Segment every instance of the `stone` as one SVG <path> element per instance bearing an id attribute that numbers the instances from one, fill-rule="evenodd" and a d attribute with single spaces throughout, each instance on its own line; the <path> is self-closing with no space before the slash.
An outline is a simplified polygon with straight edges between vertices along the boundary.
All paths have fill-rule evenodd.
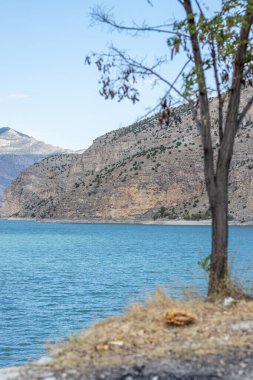
<path id="1" fill-rule="evenodd" d="M 223 303 L 224 307 L 230 307 L 230 306 L 235 304 L 235 299 L 231 297 L 227 297 L 225 298 Z"/>

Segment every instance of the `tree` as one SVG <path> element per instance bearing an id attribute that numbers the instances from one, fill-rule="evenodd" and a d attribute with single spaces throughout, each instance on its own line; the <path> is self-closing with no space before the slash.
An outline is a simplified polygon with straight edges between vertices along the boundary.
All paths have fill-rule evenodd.
<path id="1" fill-rule="evenodd" d="M 228 293 L 230 286 L 228 271 L 228 186 L 229 171 L 236 134 L 242 123 L 245 116 L 253 104 L 252 93 L 244 105 L 240 107 L 241 90 L 244 85 L 253 86 L 253 42 L 252 35 L 253 13 L 253 0 L 221 0 L 220 9 L 213 15 L 203 11 L 203 7 L 198 0 L 178 0 L 178 6 L 182 6 L 186 16 L 181 20 L 176 20 L 153 26 L 145 24 L 139 25 L 133 24 L 129 26 L 117 22 L 113 15 L 100 8 L 93 9 L 91 16 L 94 21 L 105 24 L 113 29 L 126 31 L 134 36 L 141 33 L 158 33 L 167 36 L 167 51 L 171 53 L 157 59 L 151 64 L 147 64 L 145 60 L 139 60 L 131 57 L 123 50 L 111 45 L 106 53 L 92 53 L 86 59 L 87 64 L 95 63 L 101 75 L 100 83 L 101 85 L 100 94 L 107 99 L 116 99 L 120 101 L 126 97 L 134 103 L 138 101 L 140 95 L 136 85 L 137 81 L 150 77 L 154 78 L 156 82 L 165 84 L 167 88 L 157 105 L 149 112 L 154 112 L 160 107 L 159 122 L 169 124 L 175 116 L 171 105 L 180 98 L 182 103 L 188 104 L 201 135 L 204 157 L 204 176 L 212 217 L 212 246 L 211 250 L 208 295 L 212 296 L 218 293 Z M 178 54 L 182 55 L 184 62 L 175 80 L 171 82 L 159 70 Z M 217 96 L 217 120 L 211 120 L 209 100 L 209 96 Z M 219 139 L 218 156 L 214 155 L 212 128 L 217 128 Z M 149 5 L 154 5 L 148 0 Z M 177 84 L 181 81 L 181 87 Z"/>

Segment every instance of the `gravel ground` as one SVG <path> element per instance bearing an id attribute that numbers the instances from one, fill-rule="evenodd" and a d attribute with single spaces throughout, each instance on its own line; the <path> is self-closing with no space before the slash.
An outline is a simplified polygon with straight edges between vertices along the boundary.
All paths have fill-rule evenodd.
<path id="1" fill-rule="evenodd" d="M 177 359 L 173 358 L 164 358 L 153 360 L 146 358 L 140 358 L 136 360 L 136 364 L 132 366 L 124 366 L 95 370 L 84 372 L 80 369 L 72 369 L 57 371 L 53 371 L 46 367 L 39 365 L 0 370 L 0 380 L 166 380 L 213 380 L 217 379 L 238 380 L 238 379 L 249 380 L 253 380 L 253 352 L 248 352 L 236 352 L 232 353 L 227 357 L 222 359 L 218 356 L 202 359 L 198 357 Z"/>

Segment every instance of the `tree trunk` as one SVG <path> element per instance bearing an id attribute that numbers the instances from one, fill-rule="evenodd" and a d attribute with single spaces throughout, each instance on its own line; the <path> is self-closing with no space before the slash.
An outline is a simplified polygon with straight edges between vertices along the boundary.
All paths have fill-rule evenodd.
<path id="1" fill-rule="evenodd" d="M 219 294 L 225 294 L 229 287 L 228 260 L 228 175 L 229 169 L 225 168 L 224 170 L 218 171 L 219 174 L 216 179 L 216 189 L 215 196 L 211 205 L 212 217 L 212 242 L 211 257 L 208 292 L 208 296 L 213 296 Z"/>

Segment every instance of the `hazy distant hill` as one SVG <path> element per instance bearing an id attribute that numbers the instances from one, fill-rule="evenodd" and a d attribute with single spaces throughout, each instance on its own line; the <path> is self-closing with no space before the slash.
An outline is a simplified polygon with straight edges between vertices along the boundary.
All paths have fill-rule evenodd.
<path id="1" fill-rule="evenodd" d="M 9 127 L 2 127 L 0 130 L 0 202 L 1 204 L 2 193 L 5 188 L 9 186 L 12 181 L 24 170 L 31 165 L 41 160 L 49 155 L 56 154 L 66 153 L 70 151 L 47 144 L 27 135 L 17 131 Z"/>
<path id="2" fill-rule="evenodd" d="M 33 165 L 20 175 L 4 193 L 2 212 L 7 216 L 50 218 L 113 219 L 111 220 L 165 218 L 163 219 L 193 218 L 200 216 L 208 216 L 208 204 L 203 175 L 203 150 L 200 137 L 189 107 L 181 106 L 175 110 L 178 117 L 167 126 L 158 125 L 156 116 L 106 134 L 96 139 L 90 148 L 80 155 L 65 155 L 47 158 Z M 253 131 L 253 106 L 237 134 L 229 184 L 230 198 L 229 213 L 236 221 L 253 221 L 253 151 L 252 147 Z M 215 157 L 219 144 L 219 137 L 215 123 L 217 108 L 217 99 L 210 99 L 211 116 L 213 121 L 212 135 Z M 252 88 L 246 88 L 243 92 L 241 102 L 243 106 L 252 95 Z"/>

